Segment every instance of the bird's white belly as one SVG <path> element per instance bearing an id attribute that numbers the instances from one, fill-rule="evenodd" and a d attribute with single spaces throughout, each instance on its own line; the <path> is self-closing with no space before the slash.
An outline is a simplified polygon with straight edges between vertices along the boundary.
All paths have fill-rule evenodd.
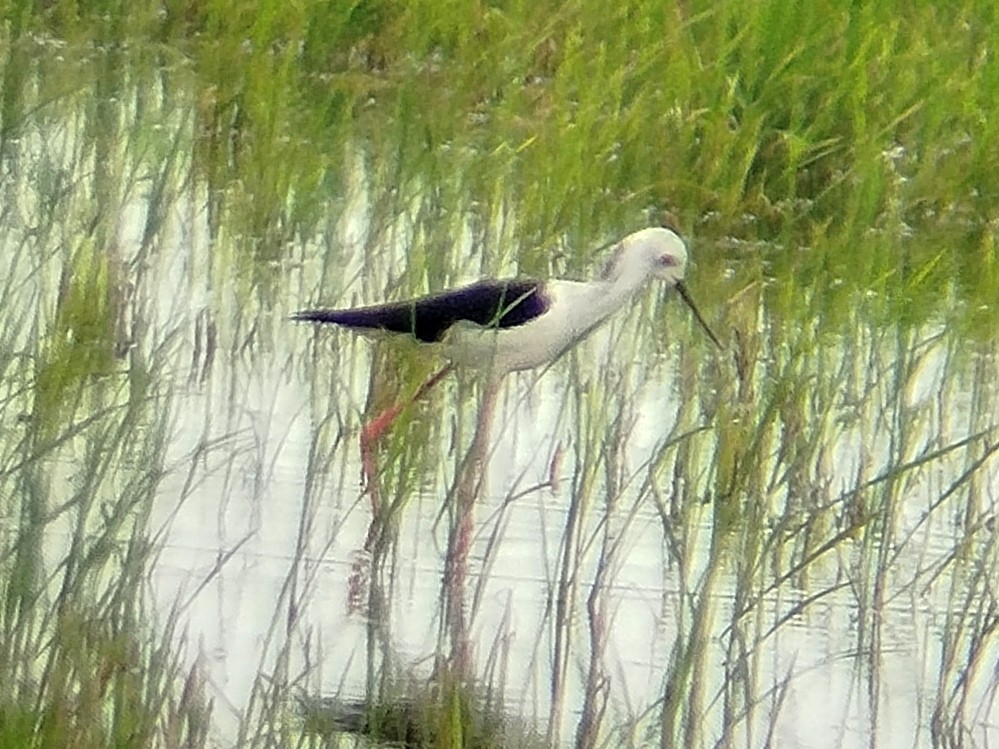
<path id="1" fill-rule="evenodd" d="M 555 337 L 542 336 L 537 328 L 538 323 L 532 322 L 517 327 L 498 330 L 485 330 L 468 326 L 460 326 L 453 330 L 445 344 L 444 354 L 460 366 L 486 370 L 495 370 L 498 374 L 537 367 L 554 359 L 571 344 L 573 339 L 561 336 Z"/>
<path id="2" fill-rule="evenodd" d="M 493 371 L 497 374 L 534 368 L 551 362 L 605 320 L 612 308 L 605 308 L 606 304 L 594 303 L 584 284 L 562 281 L 550 290 L 552 300 L 549 309 L 539 317 L 520 326 L 497 329 L 487 329 L 471 324 L 457 324 L 445 339 L 444 355 L 461 366 Z"/>

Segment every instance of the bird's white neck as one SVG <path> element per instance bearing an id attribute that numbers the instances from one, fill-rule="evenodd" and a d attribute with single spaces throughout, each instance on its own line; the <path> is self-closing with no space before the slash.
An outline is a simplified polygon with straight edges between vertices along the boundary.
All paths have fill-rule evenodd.
<path id="1" fill-rule="evenodd" d="M 649 284 L 648 276 L 640 277 L 623 274 L 613 278 L 606 277 L 580 285 L 586 288 L 574 302 L 579 310 L 579 319 L 587 321 L 587 328 L 592 329 L 629 303 L 635 295 Z"/>

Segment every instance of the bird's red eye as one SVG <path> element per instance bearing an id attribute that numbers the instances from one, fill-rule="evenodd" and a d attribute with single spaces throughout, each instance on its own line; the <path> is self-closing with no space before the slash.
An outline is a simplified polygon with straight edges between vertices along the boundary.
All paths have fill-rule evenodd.
<path id="1" fill-rule="evenodd" d="M 664 267 L 672 267 L 677 265 L 678 263 L 676 256 L 669 254 L 665 254 L 659 257 L 659 264 Z"/>

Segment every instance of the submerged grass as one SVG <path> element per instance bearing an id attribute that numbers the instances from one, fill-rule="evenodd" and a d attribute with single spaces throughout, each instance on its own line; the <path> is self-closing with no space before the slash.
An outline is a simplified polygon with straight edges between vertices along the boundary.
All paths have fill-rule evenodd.
<path id="1" fill-rule="evenodd" d="M 473 540 L 474 595 L 440 618 L 439 658 L 450 638 L 497 629 L 495 643 L 448 687 L 412 700 L 378 688 L 396 661 L 388 604 L 369 625 L 368 680 L 367 728 L 396 726 L 394 705 L 420 705 L 418 746 L 473 746 L 499 743 L 471 706 L 483 660 L 491 688 L 508 688 L 515 602 L 500 623 L 481 621 L 510 514 L 524 498 L 551 491 L 555 526 L 536 573 L 545 592 L 531 675 L 521 679 L 552 745 L 762 746 L 798 719 L 787 698 L 817 664 L 781 649 L 808 617 L 849 612 L 848 638 L 819 656 L 853 664 L 865 737 L 883 736 L 891 654 L 907 647 L 886 624 L 898 610 L 933 613 L 915 650 L 930 678 L 912 744 L 959 745 L 986 735 L 994 717 L 988 679 L 995 667 L 996 327 L 996 114 L 995 7 L 969 0 L 940 7 L 764 2 L 506 4 L 411 2 L 248 4 L 238 1 L 105 4 L 12 2 L 0 33 L 0 155 L 3 169 L 0 352 L 0 584 L 3 590 L 0 745 L 199 746 L 207 740 L 209 709 L 200 674 L 177 652 L 181 607 L 157 621 L 146 587 L 156 556 L 149 519 L 168 465 L 172 407 L 183 385 L 230 393 L 223 425 L 209 408 L 178 506 L 207 472 L 205 455 L 231 436 L 244 368 L 262 365 L 285 333 L 282 297 L 342 304 L 402 297 L 488 273 L 584 274 L 598 261 L 598 244 L 671 209 L 694 239 L 692 285 L 730 346 L 718 356 L 691 329 L 663 341 L 659 304 L 647 301 L 606 340 L 555 366 L 566 385 L 534 462 L 550 466 L 546 481 L 516 476 Z M 293 558 L 259 643 L 259 671 L 235 733 L 241 745 L 292 745 L 301 733 L 286 707 L 319 682 L 308 614 L 325 552 L 339 547 L 341 526 L 318 528 L 324 496 L 352 496 L 358 383 L 370 382 L 367 410 L 423 378 L 428 364 L 405 353 L 363 371 L 364 348 L 339 341 L 340 351 L 313 350 L 315 421 Z M 424 491 L 457 492 L 475 442 L 474 388 L 463 381 L 435 397 L 459 403 L 452 419 L 412 410 L 384 451 L 387 510 L 370 599 L 392 604 L 403 557 L 397 531 Z M 632 703 L 613 649 L 619 577 L 651 507 L 661 519 L 663 653 L 656 697 Z M 499 419 L 493 465 L 516 461 L 516 416 Z M 652 418 L 643 397 L 669 382 Z M 458 531 L 468 516 L 442 510 L 438 517 Z M 217 573 L 243 541 L 219 554 Z"/>
<path id="2" fill-rule="evenodd" d="M 435 685 L 386 685 L 379 696 L 367 703 L 345 699 L 325 699 L 304 698 L 300 704 L 303 734 L 321 736 L 328 740 L 350 737 L 362 737 L 377 744 L 422 747 L 468 747 L 472 749 L 503 747 L 522 749 L 547 746 L 534 732 L 530 726 L 524 725 L 518 717 L 504 714 L 502 705 L 491 704 L 489 695 L 478 694 L 461 681 L 440 674 Z"/>
<path id="3" fill-rule="evenodd" d="M 35 408 L 22 413 L 21 425 L 13 428 L 14 410 L 31 404 L 22 397 L 7 402 L 7 416 L 17 437 L 5 441 L 0 473 L 4 509 L 17 533 L 6 534 L 0 553 L 4 605 L 0 617 L 4 687 L 0 696 L 0 744 L 21 747 L 188 746 L 202 746 L 208 733 L 210 710 L 197 685 L 197 671 L 185 666 L 177 650 L 176 621 L 169 615 L 153 615 L 146 599 L 146 579 L 156 553 L 148 538 L 148 519 L 164 468 L 162 464 L 164 425 L 156 405 L 162 400 L 136 362 L 123 372 L 80 373 L 72 380 L 60 381 L 62 399 L 75 407 L 52 413 L 49 399 L 41 399 L 46 360 L 39 350 Z"/>

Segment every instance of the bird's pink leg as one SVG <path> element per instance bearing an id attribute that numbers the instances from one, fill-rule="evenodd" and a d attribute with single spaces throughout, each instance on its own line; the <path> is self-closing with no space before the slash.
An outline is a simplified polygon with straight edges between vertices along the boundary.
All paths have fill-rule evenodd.
<path id="1" fill-rule="evenodd" d="M 373 514 L 377 516 L 380 510 L 380 498 L 377 481 L 376 450 L 378 443 L 401 413 L 408 407 L 422 398 L 452 370 L 453 364 L 447 364 L 420 385 L 411 398 L 395 404 L 384 410 L 362 428 L 359 439 L 364 485 L 364 490 L 370 494 Z M 364 548 L 369 551 L 373 527 L 369 532 L 369 537 Z"/>
<path id="2" fill-rule="evenodd" d="M 481 491 L 488 468 L 489 442 L 491 427 L 499 390 L 499 380 L 494 380 L 486 384 L 480 403 L 475 433 L 455 486 L 456 517 L 449 537 L 444 576 L 444 590 L 447 609 L 447 621 L 452 641 L 452 661 L 460 674 L 469 675 L 472 661 L 472 648 L 469 631 L 470 612 L 466 610 L 465 600 L 468 559 L 473 537 L 473 517 L 475 500 Z"/>
<path id="3" fill-rule="evenodd" d="M 401 401 L 384 410 L 373 419 L 364 425 L 361 430 L 359 439 L 363 478 L 363 490 L 369 493 L 374 516 L 378 514 L 380 507 L 380 500 L 378 488 L 376 481 L 376 450 L 377 444 L 394 421 L 404 409 L 407 404 Z"/>
<path id="4" fill-rule="evenodd" d="M 362 428 L 359 439 L 364 487 L 364 491 L 369 493 L 372 509 L 372 516 L 362 551 L 355 557 L 348 583 L 348 610 L 352 612 L 362 609 L 367 587 L 367 574 L 370 556 L 381 527 L 381 505 L 376 462 L 378 443 L 401 413 L 408 407 L 422 398 L 450 372 L 454 365 L 448 364 L 424 381 L 410 399 L 395 404 L 384 410 Z"/>

